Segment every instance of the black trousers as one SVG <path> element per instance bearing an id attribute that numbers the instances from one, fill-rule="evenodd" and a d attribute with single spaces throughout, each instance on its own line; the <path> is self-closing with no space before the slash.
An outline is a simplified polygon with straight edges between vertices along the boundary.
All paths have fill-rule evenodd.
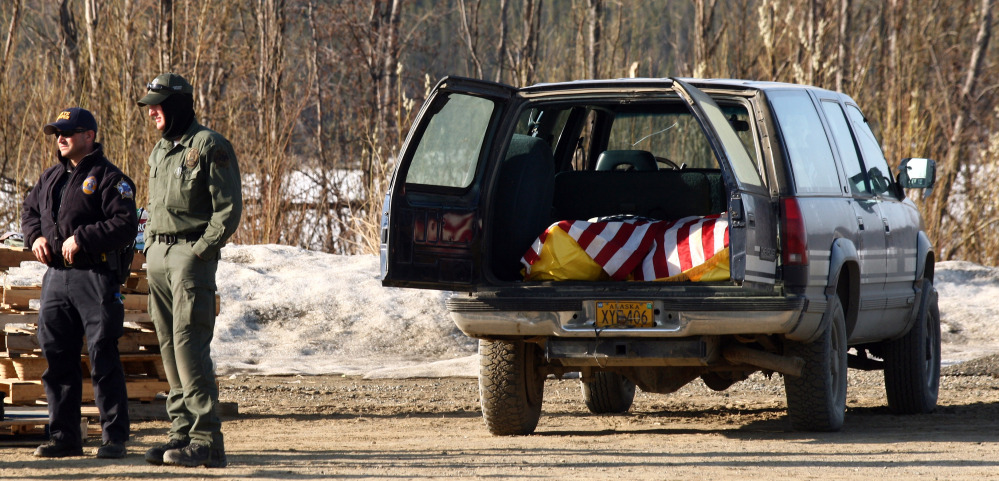
<path id="1" fill-rule="evenodd" d="M 74 269 L 49 267 L 43 278 L 39 319 L 38 339 L 49 367 L 42 376 L 49 409 L 50 436 L 53 441 L 80 446 L 82 437 L 81 426 L 82 372 L 80 358 L 84 335 L 86 336 L 96 405 L 100 412 L 103 441 L 125 442 L 129 436 L 130 429 L 125 378 L 118 349 L 118 340 L 123 334 L 124 307 L 119 295 L 120 286 L 112 274 L 105 269 Z"/>

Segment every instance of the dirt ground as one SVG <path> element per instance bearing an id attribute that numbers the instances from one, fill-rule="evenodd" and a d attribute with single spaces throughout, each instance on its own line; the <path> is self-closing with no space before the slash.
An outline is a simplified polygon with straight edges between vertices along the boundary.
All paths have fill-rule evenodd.
<path id="1" fill-rule="evenodd" d="M 224 429 L 230 466 L 224 469 L 193 469 L 147 465 L 141 457 L 146 448 L 165 440 L 166 421 L 134 422 L 129 456 L 121 460 L 98 460 L 92 456 L 54 460 L 32 458 L 33 444 L 0 446 L 0 479 L 60 480 L 65 479 L 291 479 L 353 478 L 646 479 L 666 480 L 725 479 L 978 479 L 999 478 L 999 359 L 992 357 L 944 369 L 938 410 L 930 415 L 899 417 L 887 412 L 881 374 L 851 371 L 845 428 L 839 433 L 802 433 L 789 431 L 781 378 L 757 375 L 723 392 L 713 392 L 697 381 L 670 395 L 639 393 L 629 414 L 592 416 L 584 409 L 577 380 L 548 380 L 542 419 L 534 436 L 498 437 L 489 434 L 481 421 L 476 380 L 461 378 L 389 380 L 369 380 L 342 376 L 292 377 L 237 376 L 221 379 L 222 400 L 237 403 L 239 414 L 225 418 Z M 87 452 L 96 447 L 97 441 L 91 439 Z"/>

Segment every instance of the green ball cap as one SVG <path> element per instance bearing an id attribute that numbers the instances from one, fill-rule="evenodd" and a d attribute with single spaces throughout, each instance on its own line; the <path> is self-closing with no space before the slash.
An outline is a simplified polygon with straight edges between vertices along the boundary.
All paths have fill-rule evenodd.
<path id="1" fill-rule="evenodd" d="M 193 94 L 193 88 L 189 82 L 183 77 L 178 74 L 172 73 L 165 73 L 158 76 L 151 82 L 147 86 L 147 94 L 138 101 L 138 106 L 143 107 L 149 105 L 158 105 L 171 95 L 179 93 L 189 94 Z"/>

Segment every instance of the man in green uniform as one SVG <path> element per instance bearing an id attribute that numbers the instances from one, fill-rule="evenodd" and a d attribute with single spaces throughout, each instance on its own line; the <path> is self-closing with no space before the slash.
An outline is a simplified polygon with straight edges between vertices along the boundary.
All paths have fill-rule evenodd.
<path id="1" fill-rule="evenodd" d="M 216 273 L 221 249 L 237 228 L 242 212 L 241 178 L 232 144 L 221 135 L 199 124 L 193 111 L 193 88 L 181 75 L 166 73 L 156 77 L 148 86 L 147 94 L 138 101 L 139 106 L 148 107 L 148 114 L 162 136 L 150 154 L 148 218 L 144 234 L 149 288 L 149 310 L 158 335 L 163 362 L 170 386 L 166 407 L 172 422 L 168 443 L 148 450 L 144 459 L 153 464 L 223 467 L 227 464 L 220 420 L 216 412 L 218 393 L 210 351 L 215 321 Z"/>

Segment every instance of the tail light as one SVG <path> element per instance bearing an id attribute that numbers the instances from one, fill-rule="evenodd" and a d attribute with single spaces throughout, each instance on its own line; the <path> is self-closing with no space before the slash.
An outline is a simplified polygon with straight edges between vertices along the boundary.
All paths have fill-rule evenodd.
<path id="1" fill-rule="evenodd" d="M 782 258 L 784 265 L 808 265 L 807 248 L 807 238 L 802 214 L 796 198 L 782 198 L 781 203 L 781 236 Z"/>

